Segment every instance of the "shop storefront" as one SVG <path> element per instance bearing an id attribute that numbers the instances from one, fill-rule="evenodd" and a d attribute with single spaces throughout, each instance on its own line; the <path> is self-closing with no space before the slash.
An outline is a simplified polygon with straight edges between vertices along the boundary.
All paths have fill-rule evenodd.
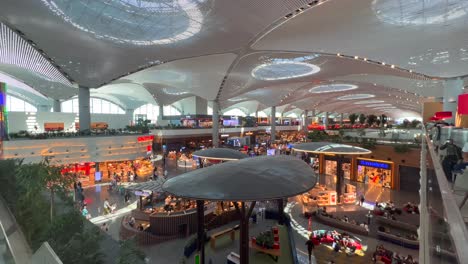
<path id="1" fill-rule="evenodd" d="M 357 166 L 356 179 L 358 182 L 390 188 L 394 187 L 394 163 L 392 162 L 378 160 L 366 159 L 357 158 Z"/>
<path id="2" fill-rule="evenodd" d="M 338 157 L 334 156 L 325 155 L 324 158 L 324 173 L 327 175 L 331 175 L 336 176 L 337 158 Z M 348 158 L 343 158 L 343 163 L 342 167 L 344 174 L 344 178 L 350 180 L 351 178 L 351 160 Z"/>

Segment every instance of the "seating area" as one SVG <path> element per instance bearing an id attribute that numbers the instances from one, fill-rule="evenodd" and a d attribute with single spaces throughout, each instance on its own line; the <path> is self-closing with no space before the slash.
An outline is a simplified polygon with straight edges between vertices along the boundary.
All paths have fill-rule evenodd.
<path id="1" fill-rule="evenodd" d="M 234 241 L 235 239 L 235 229 L 233 228 L 228 228 L 215 233 L 210 236 L 210 245 L 212 249 L 215 249 L 216 247 L 216 240 L 221 237 L 225 235 L 229 234 L 231 241 Z"/>
<path id="2" fill-rule="evenodd" d="M 316 216 L 317 220 L 327 225 L 338 228 L 357 234 L 365 235 L 369 235 L 369 228 L 366 223 L 360 222 L 362 223 L 359 223 L 353 219 L 351 219 L 351 220 L 346 217 L 340 218 L 327 213 L 322 210 L 318 210 Z"/>
<path id="3" fill-rule="evenodd" d="M 380 246 L 377 246 L 375 251 L 373 254 L 373 259 L 374 263 L 379 264 L 415 264 L 419 263 L 410 255 L 404 256 L 396 252 L 387 249 L 382 245 L 378 245 Z"/>
<path id="4" fill-rule="evenodd" d="M 383 240 L 386 241 L 399 245 L 403 247 L 415 249 L 419 249 L 419 242 L 418 238 L 416 234 L 408 233 L 402 233 L 383 226 L 380 226 L 377 232 L 378 237 Z"/>
<path id="5" fill-rule="evenodd" d="M 381 216 L 377 216 L 376 218 L 376 222 L 382 225 L 386 225 L 400 229 L 401 229 L 412 232 L 417 232 L 418 226 L 410 224 L 406 222 L 400 221 L 395 218 L 395 219 L 390 218 Z"/>

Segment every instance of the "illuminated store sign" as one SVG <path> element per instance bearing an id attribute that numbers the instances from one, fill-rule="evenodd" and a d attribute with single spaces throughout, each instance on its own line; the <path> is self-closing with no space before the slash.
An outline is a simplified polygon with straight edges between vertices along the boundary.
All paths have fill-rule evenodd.
<path id="1" fill-rule="evenodd" d="M 0 159 L 4 158 L 3 157 L 3 140 L 7 138 L 7 120 L 6 113 L 7 115 L 6 102 L 6 84 L 0 82 Z"/>
<path id="2" fill-rule="evenodd" d="M 154 135 L 149 135 L 151 136 L 141 136 L 137 138 L 138 143 L 139 142 L 152 141 L 153 141 L 154 137 Z"/>
<path id="3" fill-rule="evenodd" d="M 391 169 L 391 165 L 387 163 L 378 162 L 376 161 L 362 160 L 358 160 L 358 165 L 363 166 L 372 167 L 376 168 L 387 169 L 387 170 Z"/>

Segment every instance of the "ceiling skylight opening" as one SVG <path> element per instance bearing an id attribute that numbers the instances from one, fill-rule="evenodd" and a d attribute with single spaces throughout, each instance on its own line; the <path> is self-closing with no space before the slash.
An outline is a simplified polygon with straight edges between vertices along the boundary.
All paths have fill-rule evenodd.
<path id="1" fill-rule="evenodd" d="M 308 63 L 290 60 L 283 60 L 280 61 L 262 64 L 256 67 L 252 71 L 252 75 L 255 79 L 268 81 L 277 80 L 283 80 L 295 78 L 303 77 L 314 74 L 320 71 L 320 69 L 318 66 Z"/>
<path id="2" fill-rule="evenodd" d="M 341 96 L 336 99 L 341 100 L 354 100 L 363 99 L 372 98 L 376 96 L 372 94 L 348 94 L 350 95 Z"/>
<path id="3" fill-rule="evenodd" d="M 383 22 L 400 26 L 411 25 L 430 25 L 443 24 L 466 16 L 468 11 L 468 1 L 454 0 L 450 1 L 444 0 L 407 0 L 403 1 L 399 0 L 374 0 L 372 6 L 377 17 Z"/>
<path id="4" fill-rule="evenodd" d="M 228 99 L 228 101 L 233 102 L 237 102 L 247 100 L 250 98 L 242 97 L 235 97 L 237 98 L 232 98 Z"/>
<path id="5" fill-rule="evenodd" d="M 204 16 L 201 10 L 202 5 L 211 0 L 175 0 L 171 1 L 163 0 L 124 0 L 102 1 L 74 0 L 41 0 L 53 13 L 80 30 L 91 34 L 100 39 L 106 39 L 118 43 L 128 43 L 136 45 L 160 45 L 173 43 L 190 38 L 200 32 L 204 21 Z"/>
<path id="6" fill-rule="evenodd" d="M 356 89 L 359 87 L 357 85 L 347 84 L 329 84 L 327 85 L 321 85 L 314 87 L 310 89 L 309 90 L 310 93 L 323 93 L 340 92 L 352 90 Z"/>
<path id="7" fill-rule="evenodd" d="M 181 95 L 189 94 L 189 92 L 180 90 L 181 89 L 169 88 L 164 88 L 162 89 L 165 94 L 170 95 L 180 96 Z"/>

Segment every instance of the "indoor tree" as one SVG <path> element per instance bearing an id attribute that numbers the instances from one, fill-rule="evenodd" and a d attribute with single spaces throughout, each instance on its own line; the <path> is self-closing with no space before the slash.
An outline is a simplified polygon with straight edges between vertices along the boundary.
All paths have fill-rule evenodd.
<path id="1" fill-rule="evenodd" d="M 367 121 L 369 125 L 370 126 L 372 126 L 375 122 L 376 124 L 377 118 L 377 116 L 373 114 L 371 114 L 367 116 Z"/>
<path id="2" fill-rule="evenodd" d="M 358 115 L 355 113 L 351 114 L 350 114 L 348 118 L 349 118 L 351 124 L 354 125 L 357 119 L 358 119 Z"/>
<path id="3" fill-rule="evenodd" d="M 359 122 L 361 125 L 365 123 L 366 119 L 366 116 L 364 114 L 360 114 L 359 117 Z"/>

